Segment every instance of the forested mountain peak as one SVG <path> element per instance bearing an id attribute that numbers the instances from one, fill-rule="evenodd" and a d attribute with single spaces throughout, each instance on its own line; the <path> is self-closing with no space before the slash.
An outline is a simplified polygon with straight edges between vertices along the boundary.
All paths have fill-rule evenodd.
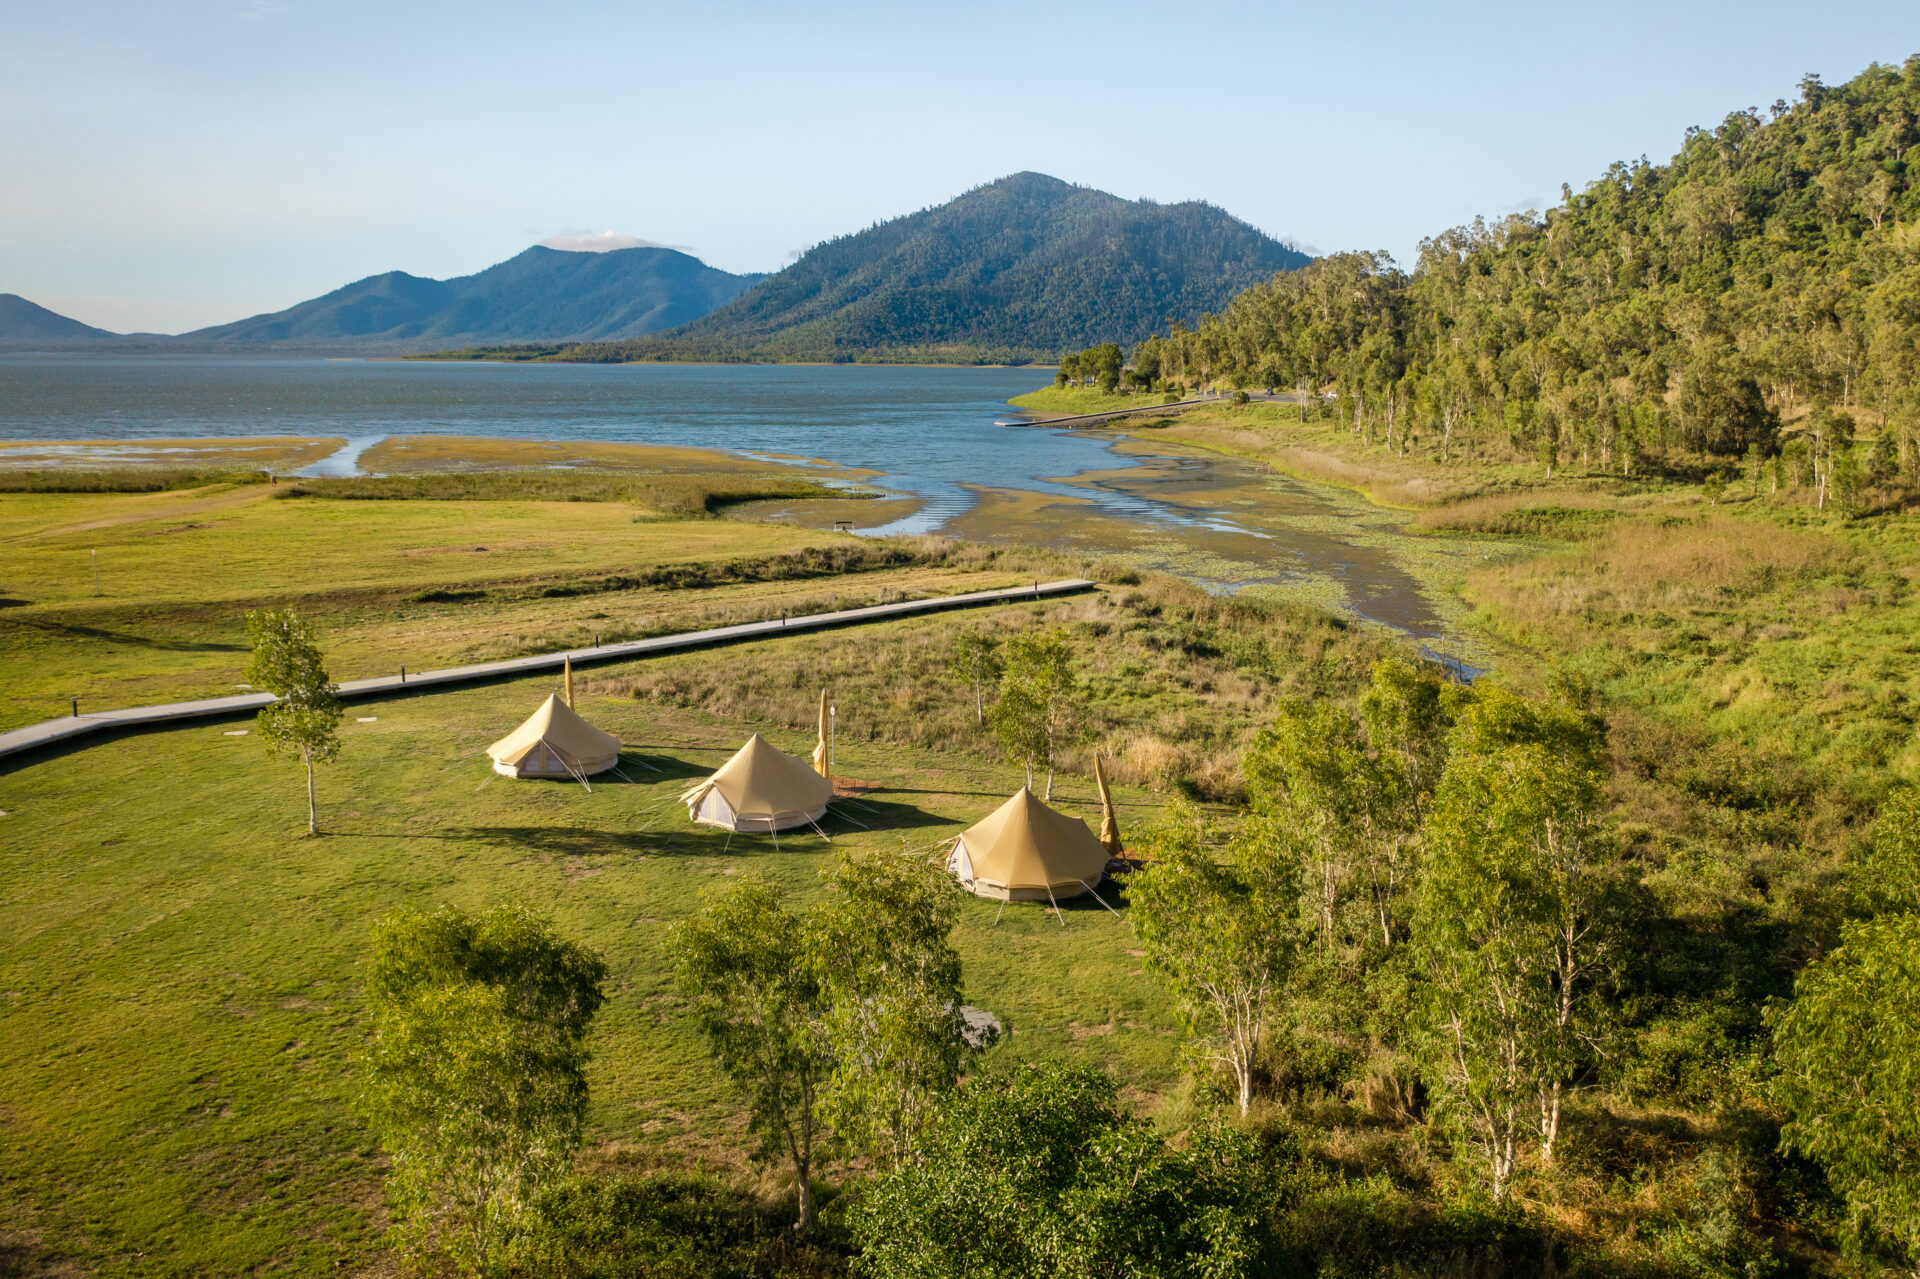
<path id="1" fill-rule="evenodd" d="M 1777 448 L 1781 424 L 1836 409 L 1889 425 L 1907 464 L 1920 466 L 1920 192 L 1920 56 L 1897 68 L 1876 64 L 1841 86 L 1803 79 L 1797 101 L 1731 113 L 1717 127 L 1691 129 L 1669 163 L 1620 163 L 1549 211 L 1456 227 L 1424 241 L 1411 273 L 1381 254 L 1339 254 L 1248 290 L 1193 332 L 1177 330 L 1144 353 L 1171 380 L 1337 387 L 1358 430 L 1440 450 L 1538 451 L 1546 460 L 1576 455 L 1629 471 L 1636 457 L 1671 449 L 1724 455 Z"/>
<path id="2" fill-rule="evenodd" d="M 816 245 L 790 266 L 726 308 L 624 354 L 754 356 L 760 358 L 1046 358 L 1099 341 L 1139 342 L 1172 315 L 1194 318 L 1225 303 L 1241 288 L 1307 262 L 1307 257 L 1215 207 L 1198 201 L 1167 205 L 1127 199 L 1024 171 L 977 187 L 951 201 Z"/>

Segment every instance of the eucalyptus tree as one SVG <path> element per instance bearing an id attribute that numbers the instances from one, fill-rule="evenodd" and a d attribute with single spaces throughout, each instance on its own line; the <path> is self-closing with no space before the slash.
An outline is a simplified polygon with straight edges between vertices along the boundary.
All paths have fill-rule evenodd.
<path id="1" fill-rule="evenodd" d="M 276 700 L 258 713 L 257 723 L 270 754 L 296 756 L 305 764 L 309 810 L 309 834 L 318 834 L 314 776 L 316 764 L 333 759 L 339 751 L 338 727 L 344 712 L 311 628 L 293 609 L 250 611 L 245 619 L 254 652 L 245 675 L 250 685 L 273 694 Z"/>
<path id="2" fill-rule="evenodd" d="M 1225 859 L 1210 857 L 1203 844 L 1203 827 L 1196 811 L 1180 806 L 1144 839 L 1152 858 L 1127 881 L 1132 921 L 1145 952 L 1146 966 L 1163 980 L 1178 1001 L 1193 1052 L 1200 1060 L 1224 1067 L 1233 1081 L 1239 1114 L 1248 1113 L 1255 1069 L 1279 996 L 1291 973 L 1299 948 L 1298 910 L 1301 850 L 1293 834 L 1273 819 L 1256 817 L 1233 839 Z"/>
<path id="3" fill-rule="evenodd" d="M 977 725 L 984 726 L 986 721 L 984 698 L 986 687 L 998 681 L 1004 669 L 998 641 L 981 628 L 969 625 L 956 632 L 949 661 L 949 673 L 971 686 L 975 697 Z"/>
<path id="4" fill-rule="evenodd" d="M 1079 729 L 1084 692 L 1074 669 L 1072 647 L 1062 630 L 1026 632 L 1010 637 L 1005 646 L 1004 670 L 999 697 L 989 715 L 1009 759 L 1027 766 L 1029 786 L 1035 769 L 1044 767 L 1047 777 L 1044 798 L 1050 800 L 1056 763 L 1060 752 L 1072 743 Z"/>
<path id="5" fill-rule="evenodd" d="M 817 968 L 818 946 L 809 932 L 819 916 L 786 909 L 777 890 L 760 878 L 747 878 L 707 900 L 701 910 L 675 928 L 672 937 L 678 983 L 716 1059 L 748 1103 L 751 1130 L 759 1137 L 763 1156 L 788 1160 L 795 1176 L 798 1223 L 802 1230 L 814 1223 L 812 1177 L 823 1139 L 818 1103 L 834 1068 L 825 989 Z"/>
<path id="6" fill-rule="evenodd" d="M 1275 1261 L 1263 1219 L 1280 1196 L 1273 1168 L 1250 1133 L 1205 1123 L 1173 1143 L 1122 1103 L 1115 1079 L 1085 1066 L 1026 1065 L 1007 1074 L 971 1079 L 939 1107 L 931 1140 L 920 1157 L 893 1167 L 869 1185 L 848 1212 L 848 1225 L 860 1251 L 860 1271 L 880 1279 L 1020 1279 L 1041 1275 L 1072 1279 L 1159 1275 L 1168 1279 L 1228 1279 L 1270 1272 Z"/>
<path id="7" fill-rule="evenodd" d="M 826 1006 L 823 1025 L 832 1062 L 821 1110 L 839 1135 L 883 1165 L 911 1155 L 917 1147 L 932 1107 L 955 1083 L 973 1051 L 965 1034 L 961 962 L 949 939 L 954 917 L 955 889 L 941 869 L 923 860 L 876 853 L 857 859 L 842 853 L 827 874 L 829 896 L 808 919 L 810 962 Z"/>
<path id="8" fill-rule="evenodd" d="M 1920 793 L 1906 788 L 1883 806 L 1867 850 L 1848 870 L 1854 905 L 1868 916 L 1843 924 L 1839 945 L 1798 974 L 1791 1002 L 1769 1009 L 1774 1051 L 1773 1095 L 1790 1118 L 1782 1131 L 1782 1148 L 1818 1161 L 1847 1206 L 1846 1224 L 1852 1243 L 1892 1253 L 1909 1268 L 1920 1262 L 1920 1078 Z"/>
<path id="9" fill-rule="evenodd" d="M 367 989 L 372 1034 L 360 1059 L 358 1106 L 392 1161 L 386 1181 L 393 1212 L 393 1238 L 406 1256 L 427 1269 L 449 1264 L 465 1274 L 491 1274 L 514 1243 L 538 1226 L 537 1202 L 570 1172 L 588 1102 L 586 1031 L 604 998 L 605 964 L 592 950 L 559 936 L 545 919 L 521 906 L 503 905 L 474 914 L 449 906 L 431 914 L 403 907 L 377 923 Z"/>
<path id="10" fill-rule="evenodd" d="M 1602 790 L 1596 729 L 1587 717 L 1567 706 L 1532 702 L 1495 689 L 1466 707 L 1451 736 L 1449 756 L 1424 824 L 1422 882 L 1412 934 L 1427 989 L 1419 1051 L 1449 1119 L 1484 1155 L 1495 1196 L 1504 1196 L 1529 1133 L 1537 1139 L 1542 1163 L 1554 1159 L 1567 1092 L 1589 1064 L 1611 1018 L 1602 989 L 1613 956 L 1615 869 L 1598 815 Z"/>

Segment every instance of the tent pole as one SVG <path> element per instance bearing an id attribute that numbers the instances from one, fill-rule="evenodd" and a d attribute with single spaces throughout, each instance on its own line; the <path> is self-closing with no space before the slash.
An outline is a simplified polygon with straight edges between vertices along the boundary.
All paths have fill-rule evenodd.
<path id="1" fill-rule="evenodd" d="M 1002 899 L 994 921 L 994 926 L 997 926 L 1004 911 L 1008 899 Z"/>
<path id="2" fill-rule="evenodd" d="M 864 830 L 870 830 L 873 828 L 862 823 L 843 812 L 836 811 L 834 815 Z"/>
<path id="3" fill-rule="evenodd" d="M 730 828 L 726 841 L 723 847 L 723 855 L 730 850 L 730 843 L 733 832 Z"/>
<path id="4" fill-rule="evenodd" d="M 774 826 L 774 820 L 771 816 L 768 818 L 769 824 L 769 833 L 772 838 L 776 849 L 776 853 L 780 852 L 780 847 L 777 830 Z"/>
<path id="5" fill-rule="evenodd" d="M 1064 914 L 1060 909 L 1052 891 L 1050 883 L 1047 887 L 1050 901 L 1055 911 L 1057 920 L 1064 930 Z"/>
<path id="6" fill-rule="evenodd" d="M 1093 886 L 1085 881 L 1080 881 L 1096 899 L 1102 905 L 1119 918 L 1119 912 L 1101 898 Z"/>

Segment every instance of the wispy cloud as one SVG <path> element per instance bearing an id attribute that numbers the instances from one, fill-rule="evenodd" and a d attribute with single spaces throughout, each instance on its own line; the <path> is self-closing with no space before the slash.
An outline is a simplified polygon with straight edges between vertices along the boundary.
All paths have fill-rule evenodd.
<path id="1" fill-rule="evenodd" d="M 260 20 L 285 10 L 285 5 L 279 0 L 242 0 L 242 4 L 236 15 L 243 20 Z"/>
<path id="2" fill-rule="evenodd" d="M 690 246 L 655 242 L 628 234 L 611 231 L 590 232 L 570 231 L 552 235 L 538 242 L 540 246 L 569 252 L 603 252 L 622 249 L 652 247 L 665 248 L 690 254 L 694 252 Z"/>

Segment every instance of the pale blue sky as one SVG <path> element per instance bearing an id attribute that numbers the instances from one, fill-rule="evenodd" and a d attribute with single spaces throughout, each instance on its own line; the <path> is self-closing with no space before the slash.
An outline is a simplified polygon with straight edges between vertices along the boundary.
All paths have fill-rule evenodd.
<path id="1" fill-rule="evenodd" d="M 1129 197 L 1210 200 L 1263 229 L 1319 250 L 1380 247 L 1407 261 L 1420 237 L 1461 221 L 1551 202 L 1619 158 L 1670 156 L 1687 126 L 1788 97 L 1808 70 L 1834 81 L 1920 50 L 1920 7 L 1908 2 L 1539 4 L 994 3 L 943 8 L 902 4 L 409 4 L 298 0 L 0 0 L 0 286 L 104 328 L 174 331 L 278 308 L 380 270 L 442 276 L 476 271 L 555 233 L 610 230 L 686 247 L 727 270 L 775 270 L 805 245 L 943 200 L 1007 173 L 1029 168 Z"/>

